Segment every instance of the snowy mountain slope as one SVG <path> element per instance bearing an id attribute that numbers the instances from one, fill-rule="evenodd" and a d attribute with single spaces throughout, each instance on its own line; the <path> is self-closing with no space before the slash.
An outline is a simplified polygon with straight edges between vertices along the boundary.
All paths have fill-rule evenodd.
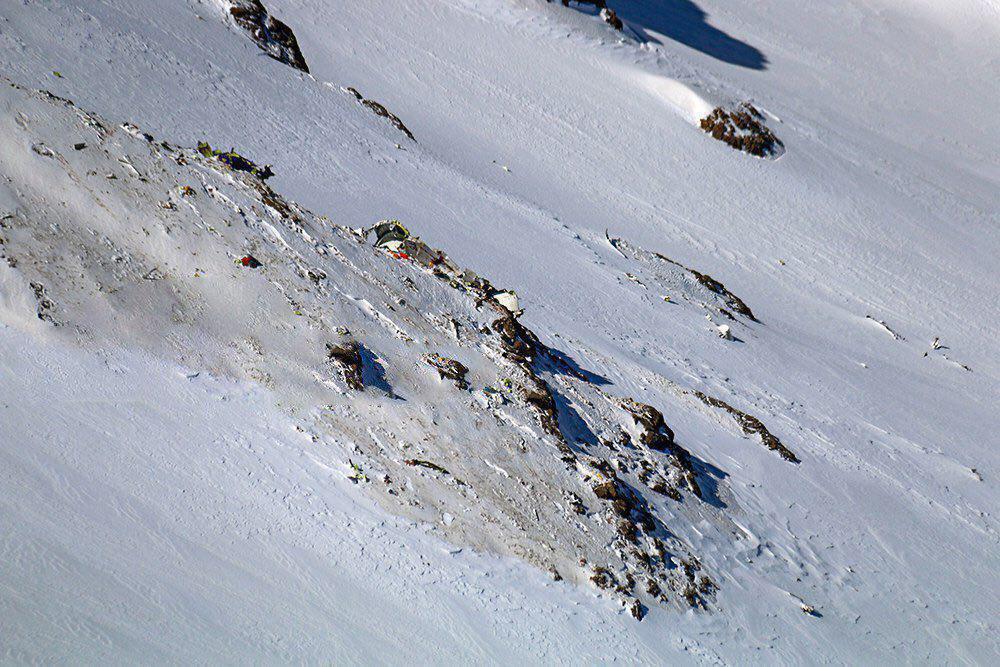
<path id="1" fill-rule="evenodd" d="M 0 657 L 5 662 L 92 662 L 324 661 L 333 656 L 343 662 L 542 661 L 550 662 L 632 660 L 651 662 L 668 654 L 683 660 L 684 644 L 658 641 L 659 624 L 636 624 L 593 605 L 587 594 L 522 564 L 482 557 L 444 545 L 417 527 L 376 511 L 358 489 L 316 458 L 316 446 L 257 388 L 198 375 L 142 354 L 111 350 L 85 354 L 1 327 L 0 403 L 5 411 L 0 544 L 4 557 L 0 598 Z"/>
<path id="2" fill-rule="evenodd" d="M 442 284 L 440 271 L 455 272 L 446 258 L 432 271 L 372 248 L 351 232 L 287 203 L 257 178 L 240 173 L 193 150 L 174 148 L 127 124 L 118 128 L 58 97 L 8 86 L 4 92 L 4 150 L 3 321 L 42 340 L 58 338 L 113 357 L 121 344 L 174 359 L 192 367 L 263 384 L 304 422 L 296 429 L 317 449 L 299 454 L 307 466 L 344 479 L 352 463 L 390 509 L 433 523 L 456 542 L 513 554 L 578 582 L 593 576 L 625 587 L 606 596 L 628 601 L 633 589 L 621 577 L 639 578 L 636 591 L 647 604 L 658 604 L 647 583 L 655 583 L 669 605 L 712 605 L 715 590 L 677 533 L 698 522 L 701 536 L 712 522 L 720 525 L 719 538 L 729 543 L 738 530 L 722 510 L 735 510 L 713 467 L 698 461 L 689 482 L 685 451 L 672 444 L 661 454 L 654 452 L 649 427 L 635 431 L 630 411 L 642 407 L 603 393 L 604 380 L 580 369 L 557 350 L 542 347 L 524 330 L 517 341 L 538 347 L 536 363 L 519 365 L 503 341 L 488 334 L 506 320 L 488 292 L 474 299 L 470 291 L 481 279 L 463 273 Z M 163 643 L 146 644 L 142 626 L 77 605 L 55 612 L 56 602 L 42 595 L 20 605 L 10 657 L 35 656 L 21 623 L 51 624 L 66 615 L 120 628 L 110 643 L 133 650 L 165 651 Z M 192 448 L 187 431 L 208 419 L 210 434 L 230 428 L 229 442 L 256 429 L 221 427 L 208 415 L 185 428 L 170 421 L 143 426 L 144 413 L 116 399 L 106 407 L 139 432 Z M 334 365 L 324 360 L 323 341 L 336 341 L 346 324 L 364 342 L 364 392 L 354 393 Z M 461 357 L 471 368 L 472 395 L 439 381 L 421 359 L 421 349 Z M 33 407 L 13 380 L 7 383 L 12 459 L 24 456 Z M 734 306 L 680 267 L 659 272 L 693 308 Z M 558 398 L 553 415 L 561 428 L 546 435 L 544 412 L 536 416 L 520 396 L 537 385 Z M 139 456 L 138 475 L 172 475 L 183 450 Z M 681 501 L 680 486 L 691 505 L 642 507 L 656 486 Z M 75 456 L 79 436 L 57 426 L 45 439 L 52 448 L 73 443 L 66 455 Z M 107 429 L 90 445 L 111 456 L 125 445 Z M 34 526 L 30 504 L 8 508 L 10 526 Z M 90 559 L 116 547 L 112 531 L 82 552 Z M 6 480 L 13 495 L 31 486 L 19 461 L 18 474 Z M 613 512 L 601 508 L 608 496 L 590 494 L 610 485 L 617 489 Z M 653 547 L 668 550 L 645 565 L 632 554 Z M 105 484 L 92 472 L 77 474 L 75 487 Z M 55 368 L 74 363 L 65 349 L 50 351 Z M 95 595 L 120 598 L 124 593 L 108 583 L 95 586 Z M 254 267 L 232 262 L 248 249 L 264 264 Z M 245 465 L 249 476 L 274 473 L 271 463 Z M 79 379 L 58 379 L 48 391 L 72 391 Z M 160 409 L 167 416 L 181 409 L 168 391 Z M 29 371 L 10 369 L 20 382 L 44 369 L 40 360 Z M 219 509 L 223 522 L 247 520 L 237 511 Z M 53 398 L 72 414 L 80 409 L 66 395 Z M 179 594 L 176 578 L 159 583 L 170 595 Z M 638 655 L 632 639 L 613 653 Z M 630 547 L 614 534 L 631 525 Z M 301 523 L 284 494 L 281 509 Z M 19 576 L 33 581 L 39 575 L 18 565 Z M 12 542 L 31 540 L 16 529 Z M 183 373 L 195 382 L 204 371 Z M 149 575 L 127 571 L 121 576 L 142 578 Z M 220 477 L 204 472 L 201 484 Z M 158 385 L 161 369 L 147 383 Z M 65 541 L 69 528 L 54 534 Z"/>
<path id="3" fill-rule="evenodd" d="M 255 381 L 276 392 L 287 407 L 316 419 L 316 442 L 328 435 L 362 467 L 394 509 L 443 526 L 453 540 L 520 556 L 558 576 L 581 582 L 606 569 L 639 582 L 622 585 L 623 600 L 657 604 L 661 589 L 705 605 L 712 589 L 684 542 L 659 525 L 652 488 L 678 501 L 690 492 L 692 524 L 712 516 L 711 470 L 667 436 L 652 437 L 658 428 L 648 408 L 602 391 L 607 381 L 588 374 L 557 350 L 547 350 L 498 303 L 489 283 L 409 240 L 396 255 L 367 245 L 362 237 L 286 202 L 255 176 L 232 170 L 216 158 L 160 143 L 131 125 L 116 129 L 62 99 L 12 88 L 6 97 L 12 121 L 4 163 L 19 204 L 4 221 L 4 257 L 37 299 L 30 311 L 85 346 L 113 340 L 222 375 Z M 676 288 L 694 302 L 709 304 L 719 297 L 695 280 Z M 75 135 L 71 150 L 60 150 L 58 142 Z M 14 322 L 24 322 L 27 314 L 14 311 Z M 444 365 L 444 378 L 430 362 Z"/>
<path id="4" fill-rule="evenodd" d="M 895 4 L 836 3 L 823 11 L 775 1 L 766 8 L 712 7 L 700 18 L 691 3 L 672 3 L 673 24 L 641 1 L 617 9 L 651 40 L 618 44 L 614 33 L 586 14 L 540 3 L 267 3 L 296 33 L 319 83 L 270 60 L 225 22 L 216 5 L 192 3 L 150 15 L 144 3 L 26 3 L 3 15 L 4 68 L 21 81 L 52 88 L 112 117 L 134 120 L 164 139 L 190 144 L 203 137 L 276 164 L 275 188 L 338 220 L 357 225 L 397 214 L 422 236 L 501 285 L 518 288 L 528 310 L 523 320 L 547 342 L 610 383 L 603 390 L 656 405 L 693 455 L 722 472 L 741 540 L 672 523 L 713 574 L 723 577 L 707 643 L 734 661 L 746 646 L 769 646 L 768 658 L 792 660 L 817 653 L 842 662 L 865 657 L 984 660 L 996 651 L 986 592 L 996 566 L 996 492 L 989 473 L 995 454 L 997 246 L 996 130 L 989 125 L 996 91 L 972 82 L 992 80 L 995 32 L 988 5 L 966 3 L 924 14 Z M 789 149 L 779 161 L 755 161 L 710 140 L 693 127 L 701 109 L 747 97 L 783 119 L 772 124 Z M 604 240 L 604 228 L 638 248 L 661 253 L 723 281 L 761 320 L 731 325 L 740 343 L 720 340 L 714 326 L 729 321 L 676 293 L 685 276 L 675 272 L 662 284 L 659 264 L 621 255 Z M 697 388 L 761 418 L 804 462 L 794 468 L 741 433 L 726 412 L 702 405 L 691 392 Z M 415 132 L 416 146 L 338 90 L 348 84 L 387 104 Z M 787 590 L 817 604 L 823 619 L 805 617 Z M 885 321 L 904 338 L 897 341 L 866 316 Z M 935 335 L 950 349 L 929 350 Z"/>

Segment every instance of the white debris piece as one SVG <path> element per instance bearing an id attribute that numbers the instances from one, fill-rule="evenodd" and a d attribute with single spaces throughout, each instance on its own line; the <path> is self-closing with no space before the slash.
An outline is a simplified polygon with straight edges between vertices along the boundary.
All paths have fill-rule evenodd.
<path id="1" fill-rule="evenodd" d="M 520 308 L 518 297 L 515 292 L 507 290 L 509 291 L 502 291 L 494 294 L 494 300 L 514 315 L 520 315 L 522 312 Z"/>

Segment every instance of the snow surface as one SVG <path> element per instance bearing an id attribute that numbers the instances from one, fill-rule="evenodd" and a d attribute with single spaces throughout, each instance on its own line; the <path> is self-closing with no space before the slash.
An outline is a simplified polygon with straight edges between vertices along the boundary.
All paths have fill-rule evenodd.
<path id="1" fill-rule="evenodd" d="M 86 355 L 3 326 L 0 392 L 4 429 L 0 551 L 4 562 L 0 601 L 0 655 L 4 662 L 151 662 L 336 661 L 346 663 L 480 661 L 654 661 L 665 654 L 684 656 L 684 641 L 661 645 L 653 628 L 629 622 L 591 603 L 587 594 L 523 564 L 475 555 L 433 539 L 419 527 L 378 512 L 340 473 L 315 459 L 315 446 L 261 389 L 207 377 L 144 355 L 119 351 Z"/>
<path id="2" fill-rule="evenodd" d="M 4 474 L 1 650 L 5 658 L 219 660 L 260 658 L 365 661 L 636 661 L 993 663 L 997 660 L 998 470 L 1000 182 L 999 6 L 987 2 L 638 0 L 615 7 L 631 30 L 624 40 L 588 12 L 532 0 L 372 0 L 361 3 L 271 0 L 267 7 L 295 30 L 314 77 L 267 58 L 224 18 L 220 2 L 50 1 L 0 5 L 0 68 L 11 80 L 59 94 L 116 122 L 132 121 L 158 138 L 192 147 L 201 138 L 275 165 L 274 189 L 342 225 L 359 226 L 392 216 L 498 285 L 518 289 L 528 326 L 587 370 L 608 380 L 608 392 L 658 406 L 690 452 L 719 470 L 726 508 L 659 508 L 719 585 L 717 601 L 703 612 L 655 608 L 641 624 L 582 589 L 546 583 L 540 571 L 447 547 L 394 518 L 344 480 L 348 450 L 329 453 L 335 473 L 302 453 L 313 392 L 300 390 L 307 365 L 276 332 L 262 341 L 278 369 L 300 372 L 251 389 L 241 354 L 224 356 L 241 303 L 256 303 L 256 321 L 293 322 L 273 292 L 240 292 L 237 278 L 183 321 L 192 328 L 171 347 L 157 347 L 161 323 L 138 319 L 156 300 L 115 313 L 111 299 L 56 285 L 80 301 L 55 303 L 72 321 L 91 325 L 90 335 L 41 323 L 25 273 L 47 266 L 0 267 Z M 50 223 L 125 240 L 134 186 L 108 185 L 114 215 L 90 208 L 89 196 L 30 147 L 42 138 L 70 160 L 75 140 L 52 106 L 9 93 L 2 101 L 0 216 L 24 206 Z M 787 151 L 779 160 L 756 160 L 713 141 L 694 127 L 704 109 L 745 99 L 764 110 Z M 716 277 L 751 306 L 760 323 L 727 321 L 677 275 L 615 252 L 603 232 Z M 792 467 L 685 394 L 697 388 L 760 418 L 803 462 Z M 415 144 L 339 90 L 348 84 L 389 107 L 415 133 Z M 435 531 L 461 545 L 509 553 L 508 548 L 439 524 Z M 216 270 L 164 244 L 149 253 L 182 269 Z M 448 438 L 467 438 L 468 423 L 439 427 Z M 214 244 L 206 254 L 219 260 L 238 249 Z M 36 250 L 49 231 L 10 247 Z M 149 176 L 164 198 L 175 181 Z M 718 338 L 719 324 L 730 324 L 738 342 Z M 817 617 L 801 613 L 798 599 L 816 607 Z M 27 130 L 17 128 L 17 110 L 30 116 Z M 135 199 L 143 217 L 156 202 Z M 338 539 L 348 522 L 355 541 Z"/>

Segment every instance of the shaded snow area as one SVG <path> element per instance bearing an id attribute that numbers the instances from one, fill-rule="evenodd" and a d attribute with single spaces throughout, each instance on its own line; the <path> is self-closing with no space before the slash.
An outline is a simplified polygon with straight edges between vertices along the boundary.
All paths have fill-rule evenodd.
<path id="1" fill-rule="evenodd" d="M 3 662 L 686 663 L 996 663 L 1000 554 L 997 508 L 1000 292 L 1000 150 L 994 45 L 1000 42 L 1000 7 L 970 0 L 949 5 L 843 0 L 811 8 L 790 0 L 612 3 L 623 29 L 604 24 L 593 5 L 532 0 L 370 0 L 26 1 L 0 7 L 0 657 Z M 397 242 L 377 244 L 373 224 L 398 217 Z M 731 129 L 701 122 L 718 108 L 733 114 Z"/>

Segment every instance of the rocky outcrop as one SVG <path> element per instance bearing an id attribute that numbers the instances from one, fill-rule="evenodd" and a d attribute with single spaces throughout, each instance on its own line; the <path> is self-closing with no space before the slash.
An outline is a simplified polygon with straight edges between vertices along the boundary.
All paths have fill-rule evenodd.
<path id="1" fill-rule="evenodd" d="M 385 106 L 378 102 L 364 97 L 356 88 L 350 87 L 343 89 L 356 98 L 358 102 L 370 110 L 378 116 L 388 119 L 398 130 L 404 134 L 411 140 L 415 141 L 415 137 L 413 134 L 400 118 L 388 110 Z"/>
<path id="2" fill-rule="evenodd" d="M 736 109 L 728 110 L 718 106 L 706 117 L 700 121 L 701 129 L 716 139 L 738 150 L 760 157 L 767 157 L 777 153 L 783 144 L 764 123 L 764 117 L 750 102 L 743 102 Z"/>
<path id="3" fill-rule="evenodd" d="M 362 367 L 361 348 L 357 341 L 349 340 L 338 344 L 327 344 L 327 351 L 329 360 L 336 365 L 340 371 L 346 384 L 352 389 L 359 391 L 364 390 Z"/>
<path id="4" fill-rule="evenodd" d="M 722 409 L 731 415 L 746 435 L 757 435 L 767 448 L 778 453 L 782 458 L 791 463 L 799 463 L 800 461 L 794 453 L 781 443 L 779 439 L 771 433 L 761 421 L 755 417 L 739 410 L 722 400 L 705 394 L 696 390 L 693 394 L 707 405 Z"/>
<path id="5" fill-rule="evenodd" d="M 702 498 L 702 492 L 697 480 L 697 475 L 690 453 L 675 442 L 673 431 L 667 426 L 661 412 L 651 406 L 629 400 L 623 402 L 623 406 L 630 413 L 637 424 L 642 426 L 639 441 L 653 451 L 667 453 L 670 457 L 672 466 L 680 475 L 689 491 L 699 498 Z M 677 497 L 676 487 L 670 490 L 665 489 L 660 492 L 672 497 Z"/>
<path id="6" fill-rule="evenodd" d="M 59 132 L 44 127 L 12 133 L 27 158 L 63 168 L 81 180 L 66 179 L 69 194 L 55 194 L 20 180 L 24 212 L 2 221 L 4 258 L 35 290 L 40 309 L 59 318 L 64 335 L 96 340 L 109 338 L 272 389 L 300 419 L 326 458 L 350 461 L 355 480 L 391 511 L 439 526 L 443 539 L 519 558 L 577 584 L 590 581 L 637 618 L 659 605 L 707 606 L 714 594 L 685 535 L 691 526 L 726 521 L 718 489 L 725 474 L 684 448 L 660 408 L 611 395 L 615 382 L 586 370 L 567 353 L 545 344 L 556 339 L 574 345 L 552 331 L 543 343 L 491 283 L 412 235 L 389 247 L 369 243 L 363 233 L 287 201 L 257 176 L 195 149 L 169 146 L 134 128 L 98 124 L 63 100 L 21 92 L 9 95 L 14 111 L 44 109 Z M 65 215 L 51 200 L 83 192 L 93 197 L 100 214 L 84 220 Z M 669 269 L 700 302 L 722 302 L 704 284 L 673 268 Z M 87 140 L 86 148 L 60 152 L 65 136 Z M 52 156 L 30 151 L 32 144 L 44 141 Z M 440 390 L 435 374 L 463 391 Z M 643 256 L 664 275 L 662 262 Z M 197 253 L 175 253 L 174 247 L 197 249 Z M 249 271 L 251 257 L 263 266 Z"/>
<path id="7" fill-rule="evenodd" d="M 600 18 L 606 23 L 616 30 L 619 31 L 623 31 L 624 25 L 622 21 L 614 10 L 610 8 L 603 8 L 600 13 Z"/>
<path id="8" fill-rule="evenodd" d="M 716 308 L 718 312 L 729 319 L 735 319 L 733 313 L 740 315 L 754 322 L 758 321 L 750 307 L 739 297 L 731 291 L 721 282 L 709 275 L 689 267 L 661 253 L 649 251 L 633 245 L 624 239 L 606 235 L 607 241 L 624 257 L 642 262 L 644 267 L 650 269 L 648 278 L 659 283 L 671 282 L 671 273 L 677 273 L 668 267 L 656 266 L 661 261 L 684 272 L 703 289 L 715 296 L 719 304 Z"/>
<path id="9" fill-rule="evenodd" d="M 510 314 L 506 315 L 494 321 L 492 325 L 493 330 L 498 334 L 505 355 L 515 363 L 523 365 L 530 364 L 536 356 L 539 344 L 537 337 Z"/>
<path id="10" fill-rule="evenodd" d="M 448 379 L 454 382 L 459 389 L 464 390 L 470 388 L 465 376 L 470 371 L 465 365 L 453 359 L 446 358 L 436 354 L 429 354 L 424 357 L 425 361 L 436 369 L 441 379 Z"/>
<path id="11" fill-rule="evenodd" d="M 260 0 L 227 0 L 230 14 L 237 26 L 244 30 L 257 45 L 268 55 L 276 60 L 307 73 L 309 69 L 293 32 L 288 25 L 270 15 Z"/>

